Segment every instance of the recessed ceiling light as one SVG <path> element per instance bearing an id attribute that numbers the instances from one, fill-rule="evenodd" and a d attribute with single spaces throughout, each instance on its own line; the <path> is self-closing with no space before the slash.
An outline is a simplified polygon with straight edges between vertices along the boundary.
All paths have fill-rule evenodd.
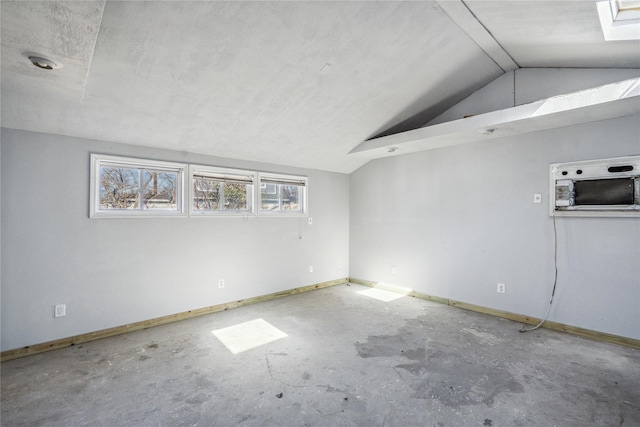
<path id="1" fill-rule="evenodd" d="M 24 56 L 26 56 L 33 65 L 41 69 L 48 70 L 52 70 L 62 68 L 62 65 L 53 61 L 50 59 L 38 54 L 29 53 L 25 53 Z"/>

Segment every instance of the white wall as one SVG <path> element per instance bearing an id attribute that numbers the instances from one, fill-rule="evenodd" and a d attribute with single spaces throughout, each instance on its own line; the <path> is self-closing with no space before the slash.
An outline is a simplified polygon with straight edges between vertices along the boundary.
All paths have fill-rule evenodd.
<path id="1" fill-rule="evenodd" d="M 621 118 L 371 161 L 351 175 L 350 272 L 351 277 L 409 287 L 419 292 L 530 316 L 543 317 L 553 285 L 553 224 L 548 205 L 549 163 L 640 154 L 640 116 Z M 640 340 L 640 218 L 568 218 L 558 218 L 558 287 L 549 320 Z M 533 193 L 543 193 L 543 204 L 533 204 Z M 506 294 L 498 294 L 495 289 L 498 282 L 506 283 Z M 391 266 L 397 266 L 397 275 L 391 275 Z"/>
<path id="2" fill-rule="evenodd" d="M 530 103 L 554 96 L 571 93 L 621 81 L 639 77 L 640 69 L 578 69 L 556 68 L 524 68 L 505 73 L 438 116 L 430 121 L 428 125 L 433 125 L 462 118 L 467 115 L 475 115 Z"/>
<path id="3" fill-rule="evenodd" d="M 410 287 L 420 292 L 540 318 L 545 311 L 553 281 L 553 223 L 548 214 L 548 167 L 549 163 L 640 154 L 640 117 L 634 116 L 372 161 L 350 176 L 339 174 L 7 129 L 2 129 L 0 149 L 1 293 L 2 351 L 170 314 L 349 276 Z M 309 176 L 311 227 L 305 219 L 252 217 L 109 219 L 89 219 L 89 156 L 98 153 L 305 175 Z M 558 218 L 559 284 L 550 320 L 640 340 L 640 218 Z M 53 319 L 53 305 L 67 303 L 67 317 Z M 507 283 L 507 294 L 496 294 L 496 282 Z M 543 193 L 543 204 L 532 204 L 533 193 Z M 216 287 L 220 277 L 227 281 L 224 290 Z M 526 87 L 533 92 L 540 79 Z M 396 266 L 397 275 L 390 275 L 390 266 Z"/>
<path id="4" fill-rule="evenodd" d="M 1 315 L 2 351 L 189 310 L 340 278 L 348 277 L 349 197 L 349 179 L 347 175 L 219 158 L 97 141 L 6 129 L 2 129 L 1 159 L 2 211 Z M 309 213 L 314 223 L 309 227 L 306 218 L 272 218 L 256 217 L 89 219 L 89 187 L 90 153 L 98 153 L 305 175 L 309 177 Z M 67 317 L 53 318 L 53 306 L 62 303 L 67 305 Z M 222 278 L 226 281 L 225 289 L 218 289 L 217 281 Z M 308 273 L 308 265 L 314 265 L 314 273 Z"/>

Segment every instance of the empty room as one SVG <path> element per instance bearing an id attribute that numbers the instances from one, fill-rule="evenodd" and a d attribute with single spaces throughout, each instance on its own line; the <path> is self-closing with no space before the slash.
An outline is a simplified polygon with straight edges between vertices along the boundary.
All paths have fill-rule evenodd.
<path id="1" fill-rule="evenodd" d="M 640 2 L 632 0 L 523 1 L 1 1 L 0 275 L 1 426 L 640 426 Z"/>

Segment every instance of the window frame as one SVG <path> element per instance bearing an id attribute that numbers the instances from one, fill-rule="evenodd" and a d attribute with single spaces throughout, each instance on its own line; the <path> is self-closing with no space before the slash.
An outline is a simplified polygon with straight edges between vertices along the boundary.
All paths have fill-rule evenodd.
<path id="1" fill-rule="evenodd" d="M 189 165 L 182 163 L 153 160 L 91 153 L 90 192 L 90 218 L 128 218 L 171 217 L 186 217 L 184 184 L 186 171 Z M 138 192 L 140 200 L 138 209 L 101 209 L 100 190 L 100 173 L 101 167 L 111 167 L 119 168 L 137 169 L 142 173 L 146 170 L 160 172 L 171 172 L 177 174 L 175 186 L 176 196 L 176 209 L 143 209 L 143 190 L 140 186 Z"/>
<path id="2" fill-rule="evenodd" d="M 258 172 L 258 179 L 256 189 L 257 206 L 256 209 L 259 216 L 272 217 L 307 217 L 308 215 L 309 180 L 307 176 L 285 174 L 265 172 Z M 288 183 L 299 182 L 303 183 L 302 190 L 300 206 L 300 210 L 262 210 L 262 193 L 260 190 L 262 187 L 263 179 L 271 181 L 281 181 L 274 184 L 281 185 Z M 282 196 L 279 195 L 280 204 Z"/>
<path id="3" fill-rule="evenodd" d="M 640 11 L 635 4 L 626 6 L 622 0 L 603 0 L 596 3 L 597 11 L 604 37 L 606 41 L 635 40 L 639 40 L 640 20 Z"/>
<path id="4" fill-rule="evenodd" d="M 188 205 L 189 216 L 194 217 L 221 216 L 256 216 L 256 194 L 257 172 L 248 170 L 218 167 L 205 165 L 189 164 L 189 178 L 188 182 L 189 188 L 188 192 L 189 196 Z M 248 210 L 226 210 L 222 209 L 212 210 L 195 210 L 193 202 L 195 196 L 194 181 L 194 177 L 199 173 L 204 175 L 209 174 L 215 179 L 215 175 L 226 176 L 232 180 L 234 176 L 239 177 L 249 177 L 251 180 L 251 187 L 247 196 Z M 223 200 L 219 201 L 224 204 Z M 225 182 L 221 179 L 220 182 Z"/>

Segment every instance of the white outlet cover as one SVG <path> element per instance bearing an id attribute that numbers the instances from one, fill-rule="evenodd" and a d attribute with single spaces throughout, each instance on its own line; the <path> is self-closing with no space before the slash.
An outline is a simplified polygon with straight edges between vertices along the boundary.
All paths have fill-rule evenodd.
<path id="1" fill-rule="evenodd" d="M 220 279 L 218 282 L 218 287 L 220 288 L 224 288 L 225 284 L 225 280 L 224 279 Z"/>
<path id="2" fill-rule="evenodd" d="M 537 204 L 541 203 L 542 199 L 542 195 L 537 193 L 535 193 L 533 198 L 533 202 Z"/>
<path id="3" fill-rule="evenodd" d="M 505 293 L 506 291 L 506 285 L 503 283 L 498 283 L 497 286 L 497 292 L 500 293 Z"/>
<path id="4" fill-rule="evenodd" d="M 66 316 L 66 305 L 64 304 L 56 304 L 54 310 L 54 317 L 61 317 Z"/>
<path id="5" fill-rule="evenodd" d="M 313 224 L 313 220 L 312 217 L 308 217 L 308 224 L 311 225 Z"/>
<path id="6" fill-rule="evenodd" d="M 308 269 L 309 273 L 312 273 L 313 271 L 313 266 L 309 266 Z"/>

